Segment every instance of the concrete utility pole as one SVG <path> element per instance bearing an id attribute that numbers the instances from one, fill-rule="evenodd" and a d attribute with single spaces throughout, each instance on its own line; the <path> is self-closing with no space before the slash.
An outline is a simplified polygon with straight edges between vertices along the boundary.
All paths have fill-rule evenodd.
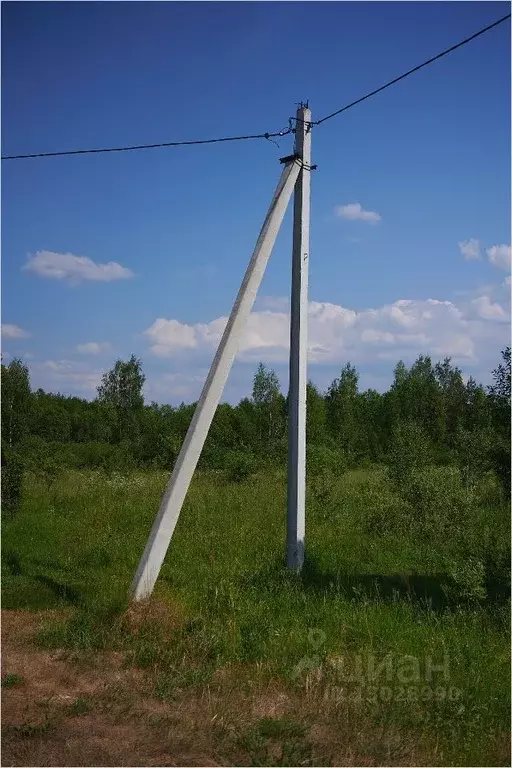
<path id="1" fill-rule="evenodd" d="M 295 185 L 294 200 L 291 311 L 288 425 L 288 486 L 287 509 L 287 567 L 294 569 L 301 569 L 304 559 L 305 518 L 306 442 L 307 340 L 308 282 L 309 252 L 310 199 L 311 153 L 311 112 L 307 105 L 301 104 L 296 113 L 296 151 L 302 162 L 302 168 Z"/>
<path id="2" fill-rule="evenodd" d="M 143 554 L 131 586 L 131 594 L 137 600 L 150 596 L 162 565 L 182 507 L 185 497 L 238 348 L 242 331 L 251 310 L 296 181 L 300 171 L 300 162 L 293 155 L 282 160 L 285 165 L 242 283 L 204 386 L 192 420 L 178 457 Z"/>

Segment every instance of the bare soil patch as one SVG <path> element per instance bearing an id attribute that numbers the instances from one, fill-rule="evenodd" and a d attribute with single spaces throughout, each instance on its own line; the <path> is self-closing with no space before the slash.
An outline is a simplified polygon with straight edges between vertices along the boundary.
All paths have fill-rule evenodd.
<path id="1" fill-rule="evenodd" d="M 211 684 L 181 691 L 169 700 L 155 697 L 155 679 L 152 671 L 128 667 L 122 653 L 104 652 L 87 655 L 62 651 L 47 651 L 35 646 L 34 636 L 44 623 L 61 615 L 54 612 L 3 611 L 2 616 L 2 675 L 18 675 L 17 682 L 9 687 L 2 686 L 2 766 L 159 766 L 282 765 L 402 765 L 429 764 L 417 754 L 413 740 L 390 730 L 372 736 L 378 743 L 372 743 L 367 751 L 360 748 L 360 732 L 371 724 L 357 722 L 358 735 L 345 717 L 336 715 L 319 700 L 287 691 L 279 681 L 264 682 L 254 669 L 234 665 L 217 671 Z M 304 725 L 304 733 L 272 737 L 265 733 L 269 720 L 280 722 Z M 135 632 L 140 617 L 132 611 L 126 618 Z"/>

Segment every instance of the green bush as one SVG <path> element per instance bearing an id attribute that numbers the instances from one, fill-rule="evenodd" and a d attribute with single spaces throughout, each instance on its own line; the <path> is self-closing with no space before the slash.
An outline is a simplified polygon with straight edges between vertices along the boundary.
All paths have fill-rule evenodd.
<path id="1" fill-rule="evenodd" d="M 511 544 L 509 518 L 494 522 L 495 526 L 491 529 L 487 529 L 486 534 L 483 538 L 481 559 L 484 567 L 485 582 L 488 595 L 492 598 L 498 600 L 510 598 L 511 580 Z"/>
<path id="2" fill-rule="evenodd" d="M 389 475 L 392 482 L 398 489 L 407 486 L 413 473 L 433 462 L 433 453 L 430 439 L 422 427 L 414 422 L 398 422 L 394 428 L 387 462 Z"/>
<path id="3" fill-rule="evenodd" d="M 231 452 L 228 452 L 225 457 L 225 475 L 228 482 L 239 483 L 248 479 L 255 470 L 255 462 L 253 457 L 249 454 L 239 451 L 235 451 Z"/>
<path id="4" fill-rule="evenodd" d="M 306 469 L 308 477 L 311 478 L 326 471 L 338 477 L 345 472 L 347 468 L 346 462 L 344 457 L 341 453 L 323 445 L 307 445 L 306 456 Z"/>
<path id="5" fill-rule="evenodd" d="M 511 497 L 511 448 L 510 444 L 503 443 L 492 448 L 490 454 L 491 464 L 500 482 L 505 501 L 509 506 Z"/>
<path id="6" fill-rule="evenodd" d="M 24 468 L 22 459 L 17 453 L 10 451 L 7 457 L 2 451 L 1 486 L 1 494 L 2 516 L 9 518 L 14 517 L 18 511 L 21 503 L 23 478 Z"/>
<path id="7" fill-rule="evenodd" d="M 99 442 L 79 443 L 68 443 L 48 442 L 37 436 L 27 436 L 19 445 L 19 452 L 23 457 L 25 465 L 27 469 L 48 479 L 52 477 L 61 469 L 102 469 L 108 474 L 115 471 L 122 472 L 128 472 L 135 468 L 135 461 L 131 443 L 127 441 L 114 445 Z"/>
<path id="8" fill-rule="evenodd" d="M 114 446 L 104 443 L 99 443 L 92 442 L 88 443 L 81 443 L 74 446 L 74 460 L 76 469 L 99 469 L 103 468 L 105 463 L 114 451 Z"/>
<path id="9" fill-rule="evenodd" d="M 451 562 L 448 566 L 447 571 L 452 581 L 453 587 L 447 589 L 450 597 L 461 598 L 466 601 L 481 600 L 485 599 L 487 595 L 485 572 L 485 567 L 483 562 L 478 558 L 469 556 L 467 559 Z"/>
<path id="10" fill-rule="evenodd" d="M 269 451 L 265 454 L 264 458 L 265 464 L 273 468 L 277 466 L 286 468 L 288 455 L 288 439 L 286 435 L 277 440 L 269 447 Z"/>
<path id="11" fill-rule="evenodd" d="M 510 537 L 508 524 L 499 509 L 491 510 L 481 507 L 480 486 L 474 489 L 467 486 L 467 477 L 456 468 L 429 467 L 412 473 L 409 478 L 409 483 L 401 488 L 400 494 L 406 505 L 407 523 L 403 523 L 403 514 L 394 515 L 394 524 L 408 529 L 409 535 L 436 549 L 444 561 L 446 573 L 451 579 L 450 596 L 468 600 L 482 600 L 489 596 L 500 598 L 510 592 Z"/>
<path id="12" fill-rule="evenodd" d="M 363 529 L 369 533 L 379 535 L 406 535 L 411 527 L 411 516 L 409 508 L 397 494 L 392 492 L 388 485 L 384 483 L 377 484 L 365 484 L 358 491 L 358 502 Z"/>
<path id="13" fill-rule="evenodd" d="M 343 457 L 340 453 L 322 445 L 311 445 L 306 452 L 306 469 L 308 505 L 313 504 L 318 506 L 325 515 L 333 496 L 337 479 L 346 469 Z"/>
<path id="14" fill-rule="evenodd" d="M 433 467 L 426 467 L 421 470 L 415 470 L 409 474 L 407 484 L 403 483 L 399 493 L 410 508 L 411 522 L 415 535 L 429 541 L 443 541 L 448 535 L 462 540 L 472 528 L 471 520 L 475 512 L 475 497 L 462 483 L 460 474 L 455 468 Z"/>
<path id="15" fill-rule="evenodd" d="M 48 443 L 44 439 L 34 435 L 30 435 L 23 438 L 17 446 L 19 453 L 23 458 L 25 469 L 29 471 L 36 472 L 48 455 L 49 451 Z"/>
<path id="16" fill-rule="evenodd" d="M 462 430 L 458 433 L 455 445 L 456 460 L 461 472 L 462 481 L 465 486 L 471 488 L 475 488 L 482 479 L 485 474 L 492 466 L 491 452 L 493 443 L 493 434 L 491 430 L 486 429 L 484 430 Z"/>

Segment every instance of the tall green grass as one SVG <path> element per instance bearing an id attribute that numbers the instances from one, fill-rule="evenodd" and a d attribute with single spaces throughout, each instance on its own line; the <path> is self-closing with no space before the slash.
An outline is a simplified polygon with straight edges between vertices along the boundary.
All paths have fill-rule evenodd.
<path id="1" fill-rule="evenodd" d="M 71 614 L 49 623 L 39 639 L 48 646 L 90 649 L 109 647 L 125 650 L 130 660 L 157 673 L 157 695 L 168 696 L 185 686 L 206 684 L 218 668 L 230 663 L 255 664 L 270 678 L 277 676 L 294 689 L 309 691 L 313 682 L 336 700 L 336 711 L 364 711 L 376 725 L 391 724 L 440 744 L 436 759 L 445 764 L 502 765 L 509 719 L 509 602 L 491 581 L 480 580 L 472 590 L 472 573 L 457 577 L 475 546 L 473 561 L 486 565 L 477 544 L 493 532 L 499 541 L 507 538 L 506 510 L 500 504 L 491 480 L 480 488 L 464 513 L 465 527 L 474 528 L 461 546 L 442 526 L 443 513 L 432 487 L 449 480 L 450 471 L 424 480 L 423 501 L 431 526 L 426 537 L 410 520 L 418 511 L 389 484 L 385 470 L 379 468 L 316 479 L 308 490 L 306 563 L 301 575 L 284 569 L 286 489 L 284 473 L 267 473 L 228 483 L 221 473 L 196 476 L 187 498 L 154 595 L 181 616 L 170 634 L 160 622 L 148 620 L 137 634 L 128 631 L 126 621 L 127 591 L 150 530 L 168 476 L 161 472 L 133 473 L 127 476 L 71 472 L 60 475 L 49 485 L 29 475 L 18 515 L 3 525 L 3 608 L 35 609 L 71 606 Z M 410 682 L 404 670 L 408 662 L 420 674 Z M 347 680 L 347 671 L 363 670 L 357 680 Z M 427 677 L 429 663 L 445 668 Z M 372 680 L 374 666 L 381 674 Z"/>

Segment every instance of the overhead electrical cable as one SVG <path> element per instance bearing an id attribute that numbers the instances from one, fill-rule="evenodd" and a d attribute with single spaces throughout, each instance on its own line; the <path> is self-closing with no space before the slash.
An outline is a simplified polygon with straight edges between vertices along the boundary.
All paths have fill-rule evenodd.
<path id="1" fill-rule="evenodd" d="M 280 131 L 255 134 L 230 136 L 217 138 L 164 142 L 115 147 L 82 149 L 1 156 L 1 160 L 15 160 L 65 156 L 134 151 L 170 147 L 193 146 L 261 139 L 272 140 L 285 136 L 293 132 L 290 119 L 290 126 Z M 508 14 L 499 19 L 456 44 L 409 70 L 399 76 L 352 102 L 317 120 L 311 122 L 311 126 L 318 126 L 381 92 L 450 53 L 465 45 L 509 19 L 512 14 Z"/>
<path id="2" fill-rule="evenodd" d="M 312 125 L 317 126 L 333 118 L 395 84 L 461 47 L 467 44 L 510 18 L 512 14 L 508 14 L 465 39 L 416 66 L 390 81 L 352 102 L 331 113 L 316 121 L 312 121 Z"/>

